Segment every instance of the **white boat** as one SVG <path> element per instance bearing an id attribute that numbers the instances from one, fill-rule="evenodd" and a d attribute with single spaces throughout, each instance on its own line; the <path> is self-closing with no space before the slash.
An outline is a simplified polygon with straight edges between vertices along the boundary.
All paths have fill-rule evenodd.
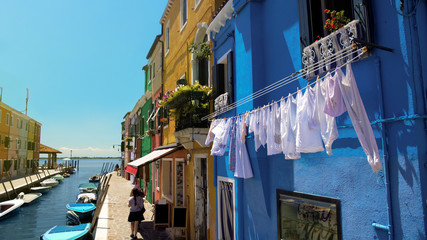
<path id="1" fill-rule="evenodd" d="M 42 193 L 30 193 L 24 194 L 22 191 L 19 195 L 18 193 L 17 199 L 21 199 L 23 200 L 25 204 L 29 204 L 35 200 L 42 196 Z"/>
<path id="2" fill-rule="evenodd" d="M 45 180 L 40 183 L 42 187 L 43 186 L 50 186 L 52 187 L 57 185 L 60 183 L 57 180 L 53 179 L 47 179 Z"/>
<path id="3" fill-rule="evenodd" d="M 96 200 L 97 198 L 95 193 L 82 193 L 77 196 L 77 200 L 76 203 L 96 203 Z"/>
<path id="4" fill-rule="evenodd" d="M 52 187 L 50 186 L 42 186 L 38 187 L 31 187 L 31 192 L 47 193 Z"/>
<path id="5" fill-rule="evenodd" d="M 10 216 L 10 213 L 17 209 L 24 204 L 24 201 L 21 199 L 14 199 L 12 200 L 11 200 L 3 202 L 0 203 L 0 219 L 4 219 L 9 213 Z"/>

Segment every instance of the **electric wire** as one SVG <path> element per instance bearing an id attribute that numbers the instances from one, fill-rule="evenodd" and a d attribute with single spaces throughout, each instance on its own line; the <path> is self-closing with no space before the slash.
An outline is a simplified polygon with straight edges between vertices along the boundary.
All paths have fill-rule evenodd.
<path id="1" fill-rule="evenodd" d="M 259 90 L 254 93 L 243 98 L 233 103 L 202 118 L 201 120 L 210 119 L 223 113 L 227 112 L 252 100 L 260 97 L 277 89 L 282 87 L 303 77 L 304 77 L 304 72 L 306 73 L 308 68 L 310 72 L 314 72 L 324 67 L 329 64 L 340 60 L 352 55 L 361 49 L 355 49 L 354 45 L 346 48 L 340 51 L 328 58 L 326 58 L 306 68 L 300 70 L 264 88 Z M 352 59 L 353 60 L 361 56 L 361 53 Z M 316 65 L 318 67 L 312 67 Z"/>

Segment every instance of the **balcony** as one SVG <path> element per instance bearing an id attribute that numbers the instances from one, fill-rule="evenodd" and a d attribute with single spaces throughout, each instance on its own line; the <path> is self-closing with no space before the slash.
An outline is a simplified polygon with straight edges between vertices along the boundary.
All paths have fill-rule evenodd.
<path id="1" fill-rule="evenodd" d="M 204 147 L 204 140 L 206 137 L 208 130 L 208 121 L 206 120 L 202 121 L 201 118 L 209 114 L 209 107 L 210 95 L 212 90 L 208 87 L 197 84 L 190 86 L 181 85 L 172 91 L 166 93 L 163 97 L 159 104 L 159 106 L 168 108 L 169 116 L 174 117 L 175 121 L 175 135 L 177 142 L 182 144 L 187 149 L 193 149 L 194 145 L 194 141 L 197 141 L 200 145 Z"/>

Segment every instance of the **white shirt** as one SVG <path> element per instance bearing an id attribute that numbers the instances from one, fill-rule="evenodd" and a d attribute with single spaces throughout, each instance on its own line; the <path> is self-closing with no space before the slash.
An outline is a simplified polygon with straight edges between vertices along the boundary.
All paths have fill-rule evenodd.
<path id="1" fill-rule="evenodd" d="M 313 153 L 325 150 L 324 149 L 320 132 L 320 128 L 315 127 L 311 120 L 310 115 L 312 115 L 312 112 L 309 113 L 308 110 L 313 110 L 314 106 L 313 107 L 315 97 L 314 92 L 310 86 L 308 86 L 304 95 L 302 94 L 301 90 L 298 91 L 297 96 L 296 131 L 296 151 L 302 153 Z"/>
<path id="2" fill-rule="evenodd" d="M 245 142 L 243 140 L 246 136 L 246 125 L 245 118 L 239 117 L 236 121 L 236 163 L 234 176 L 240 178 L 245 178 L 243 179 L 251 178 L 253 177 L 253 173 L 249 156 L 247 150 Z"/>
<path id="3" fill-rule="evenodd" d="M 280 110 L 281 108 L 281 123 L 280 127 L 282 151 L 285 156 L 285 159 L 297 159 L 301 158 L 300 153 L 296 152 L 296 101 L 290 93 L 286 101 L 281 101 Z"/>
<path id="4" fill-rule="evenodd" d="M 228 143 L 230 127 L 231 127 L 231 119 L 225 120 L 226 119 L 222 119 L 218 121 L 220 121 L 215 127 L 212 131 L 215 136 L 213 142 L 213 144 L 211 150 L 211 155 L 214 156 L 223 156 L 226 150 Z"/>
<path id="5" fill-rule="evenodd" d="M 267 154 L 268 156 L 278 154 L 282 152 L 281 146 L 280 125 L 280 110 L 278 107 L 278 105 L 276 101 L 272 106 L 267 108 L 268 112 L 267 119 Z"/>

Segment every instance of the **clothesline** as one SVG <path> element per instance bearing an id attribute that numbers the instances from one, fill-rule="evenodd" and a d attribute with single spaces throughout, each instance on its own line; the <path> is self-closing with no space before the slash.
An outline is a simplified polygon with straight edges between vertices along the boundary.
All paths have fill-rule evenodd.
<path id="1" fill-rule="evenodd" d="M 297 88 L 297 91 L 294 92 L 285 97 L 283 97 L 280 99 L 267 104 L 260 108 L 260 107 L 257 108 L 250 111 L 246 111 L 245 113 L 239 114 L 235 116 L 229 118 L 236 118 L 247 113 L 252 113 L 260 109 L 261 109 L 272 106 L 275 103 L 282 102 L 280 101 L 286 100 L 291 96 L 293 96 L 299 92 L 300 91 L 304 90 L 309 86 L 315 85 L 318 82 L 324 79 L 328 74 L 323 75 L 325 76 L 319 77 L 316 80 L 311 83 L 308 82 L 306 86 L 302 88 L 301 89 Z M 338 67 L 341 68 L 351 63 L 356 59 L 362 56 L 366 51 L 367 50 L 361 50 L 363 51 L 356 56 L 351 59 L 347 62 L 340 66 Z M 335 73 L 337 69 L 335 69 L 331 71 L 328 73 L 331 74 Z M 228 119 L 227 118 L 223 118 L 226 119 Z"/>
<path id="2" fill-rule="evenodd" d="M 201 120 L 211 119 L 221 114 L 229 111 L 235 108 L 262 96 L 282 87 L 303 77 L 304 77 L 304 72 L 314 72 L 329 65 L 333 63 L 351 56 L 355 53 L 360 51 L 355 43 L 353 45 L 343 49 L 330 57 L 315 63 L 306 68 L 300 70 L 264 88 L 259 90 L 252 94 L 247 96 L 216 111 L 202 118 Z M 353 61 L 363 54 L 359 54 L 351 60 Z M 362 48 L 362 53 L 366 52 L 366 48 Z"/>
<path id="3" fill-rule="evenodd" d="M 235 177 L 249 178 L 253 176 L 250 159 L 247 152 L 245 140 L 249 133 L 254 133 L 254 146 L 256 152 L 262 145 L 267 151 L 267 156 L 283 153 L 286 159 L 301 159 L 301 153 L 316 153 L 326 149 L 327 155 L 332 155 L 332 144 L 338 137 L 338 131 L 335 118 L 347 111 L 355 130 L 360 143 L 374 172 L 377 172 L 382 169 L 379 153 L 374 134 L 356 83 L 351 65 L 354 60 L 366 53 L 365 49 L 348 61 L 322 77 L 289 95 L 264 106 L 233 117 L 216 119 L 211 123 L 205 143 L 207 145 L 212 141 L 211 156 L 223 156 L 228 146 L 229 150 L 229 169 L 234 172 Z M 346 74 L 340 69 L 346 65 Z M 303 95 L 302 89 L 307 89 Z M 292 96 L 297 94 L 296 99 Z M 315 85 L 312 89 L 311 85 Z"/>

